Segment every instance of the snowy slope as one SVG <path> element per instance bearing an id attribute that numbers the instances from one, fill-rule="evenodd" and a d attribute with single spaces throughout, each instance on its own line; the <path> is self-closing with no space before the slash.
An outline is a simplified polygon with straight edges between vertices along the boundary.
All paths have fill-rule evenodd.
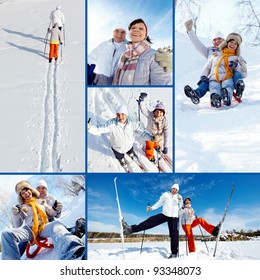
<path id="1" fill-rule="evenodd" d="M 260 172 L 260 157 L 258 156 L 260 152 L 260 109 L 259 111 L 260 99 L 259 91 L 260 85 L 260 64 L 259 47 L 249 47 L 243 44 L 241 47 L 241 53 L 247 62 L 248 70 L 248 76 L 245 80 L 246 87 L 241 104 L 232 104 L 231 108 L 222 108 L 218 109 L 210 107 L 209 94 L 204 97 L 199 105 L 195 105 L 184 95 L 183 88 L 187 84 L 195 88 L 206 60 L 195 49 L 186 34 L 176 32 L 175 37 L 176 80 L 175 90 L 175 172 Z M 210 45 L 210 39 L 200 38 L 206 46 Z"/>
<path id="2" fill-rule="evenodd" d="M 223 260 L 260 260 L 259 246 L 260 240 L 255 241 L 248 241 L 226 242 L 220 242 L 215 259 L 213 258 L 213 254 L 215 242 L 207 242 L 208 252 L 204 243 L 199 241 L 196 241 L 197 252 L 186 255 L 186 242 L 180 242 L 180 255 L 179 259 L 184 260 L 214 260 L 212 259 Z M 125 260 L 137 260 L 141 261 L 154 260 L 165 260 L 170 254 L 170 242 L 144 242 L 142 252 L 140 255 L 140 243 L 125 243 Z M 118 260 L 123 259 L 122 248 L 121 243 L 88 243 L 88 260 Z"/>
<path id="3" fill-rule="evenodd" d="M 84 171 L 85 133 L 84 119 L 85 99 L 84 73 L 85 25 L 85 1 L 81 0 L 69 1 L 62 0 L 58 1 L 44 0 L 22 0 L 20 1 L 8 1 L 0 5 L 0 94 L 1 98 L 0 109 L 0 125 L 1 129 L 0 148 L 1 157 L 0 168 L 1 172 L 57 172 Z M 60 51 L 60 59 L 57 65 L 49 64 L 47 58 L 49 50 L 49 44 L 45 48 L 44 39 L 50 22 L 49 18 L 51 11 L 55 9 L 57 4 L 60 4 L 65 15 L 66 22 L 65 27 L 65 44 Z"/>
<path id="4" fill-rule="evenodd" d="M 138 112 L 137 99 L 142 91 L 148 93 L 145 103 L 149 110 L 153 110 L 158 100 L 165 103 L 166 107 L 166 114 L 169 122 L 169 126 L 172 127 L 172 88 L 96 88 L 90 88 L 88 91 L 88 118 L 91 118 L 91 123 L 94 125 L 103 124 L 108 120 L 116 116 L 116 109 L 121 103 L 127 106 L 129 115 L 138 119 Z M 100 136 L 95 136 L 88 133 L 88 172 L 125 172 L 116 159 L 111 149 L 108 135 L 104 134 Z M 136 140 L 134 144 L 134 148 L 144 167 L 150 172 L 158 172 L 157 165 L 153 164 L 146 158 L 143 150 L 143 146 L 146 141 L 137 135 Z M 172 172 L 172 170 L 163 159 L 160 159 L 159 164 L 164 171 L 165 172 Z M 134 163 L 129 158 L 130 168 L 131 172 L 142 172 L 142 170 Z M 146 119 L 141 113 L 141 120 L 146 127 Z M 169 157 L 172 158 L 172 144 L 169 148 Z M 172 130 L 169 135 L 172 139 Z"/>

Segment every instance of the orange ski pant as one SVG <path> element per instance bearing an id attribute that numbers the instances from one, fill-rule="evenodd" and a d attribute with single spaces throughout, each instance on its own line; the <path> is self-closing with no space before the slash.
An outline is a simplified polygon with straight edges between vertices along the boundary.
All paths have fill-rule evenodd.
<path id="1" fill-rule="evenodd" d="M 199 225 L 209 233 L 211 234 L 213 230 L 215 227 L 214 225 L 210 224 L 205 220 L 202 218 L 197 218 L 191 223 L 193 224 L 183 224 L 182 227 L 187 237 L 188 243 L 189 252 L 195 252 L 196 250 L 193 234 L 192 229 L 197 226 Z"/>
<path id="2" fill-rule="evenodd" d="M 157 147 L 157 143 L 158 145 L 158 149 L 160 147 L 159 143 L 146 140 L 146 144 L 145 153 L 147 158 L 150 159 L 154 158 L 154 149 L 156 149 Z"/>
<path id="3" fill-rule="evenodd" d="M 57 58 L 58 58 L 58 54 L 59 44 L 50 44 L 49 58 L 54 58 L 52 57 Z"/>

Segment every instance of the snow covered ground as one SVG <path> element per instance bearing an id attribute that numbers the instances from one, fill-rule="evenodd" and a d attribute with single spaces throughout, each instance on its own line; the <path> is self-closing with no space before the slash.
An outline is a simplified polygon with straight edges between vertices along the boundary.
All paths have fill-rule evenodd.
<path id="1" fill-rule="evenodd" d="M 260 254 L 259 248 L 260 244 L 260 240 L 256 241 L 239 241 L 231 242 L 227 241 L 223 242 L 219 242 L 219 246 L 215 258 L 213 256 L 215 242 L 207 242 L 209 254 L 207 250 L 204 242 L 195 241 L 197 252 L 186 255 L 186 242 L 180 242 L 180 255 L 179 259 L 196 260 L 211 260 L 215 259 L 220 260 L 260 260 Z M 144 260 L 161 260 L 167 258 L 170 254 L 170 242 L 144 242 L 141 255 L 140 253 L 141 243 L 125 243 L 125 260 L 135 260 L 139 261 Z M 122 247 L 121 243 L 88 243 L 88 260 L 118 260 L 123 259 Z"/>
<path id="2" fill-rule="evenodd" d="M 91 118 L 91 123 L 94 125 L 102 124 L 116 116 L 116 108 L 120 105 L 127 105 L 129 116 L 134 117 L 138 120 L 138 109 L 137 100 L 141 92 L 145 92 L 149 95 L 146 98 L 145 104 L 149 110 L 153 110 L 158 101 L 166 103 L 166 114 L 169 123 L 169 127 L 172 127 L 172 105 L 173 101 L 172 88 L 124 88 L 90 88 L 88 91 L 88 118 Z M 95 136 L 88 133 L 88 172 L 124 172 L 126 171 L 122 168 L 112 152 L 108 135 L 104 134 L 100 136 Z M 134 144 L 134 148 L 144 167 L 150 172 L 158 172 L 157 166 L 149 161 L 145 156 L 143 149 L 144 142 L 146 141 L 136 134 L 136 140 Z M 160 159 L 159 164 L 164 171 L 165 172 L 172 172 L 172 168 L 162 159 Z M 142 170 L 133 162 L 129 158 L 130 168 L 131 172 L 142 172 Z M 168 155 L 172 160 L 172 143 L 170 144 Z M 146 127 L 146 118 L 141 114 L 141 120 Z M 170 136 L 172 140 L 172 129 L 170 129 Z"/>
<path id="3" fill-rule="evenodd" d="M 58 1 L 44 0 L 22 0 L 18 1 L 1 1 L 0 10 L 0 63 L 1 67 L 0 74 L 0 125 L 1 129 L 0 148 L 1 159 L 0 166 L 0 172 L 83 172 L 85 161 L 85 73 L 85 64 L 84 60 L 85 50 L 85 1 L 81 0 L 68 1 L 62 0 Z M 61 5 L 66 20 L 65 29 L 65 43 L 60 50 L 60 58 L 57 65 L 49 64 L 47 57 L 49 50 L 49 44 L 45 48 L 44 39 L 50 22 L 49 18 L 51 11 L 55 9 L 57 4 Z"/>
<path id="4" fill-rule="evenodd" d="M 248 77 L 244 80 L 246 87 L 243 96 L 243 102 L 239 104 L 233 103 L 230 108 L 222 108 L 218 109 L 210 107 L 210 99 L 209 94 L 202 98 L 199 105 L 194 105 L 185 95 L 183 89 L 187 84 L 195 88 L 206 60 L 196 50 L 188 38 L 187 34 L 176 32 L 175 37 L 175 104 L 175 172 L 260 172 L 260 157 L 258 156 L 260 152 L 260 109 L 259 111 L 260 99 L 259 91 L 260 85 L 260 64 L 259 47 L 251 47 L 247 46 L 243 43 L 241 46 L 241 54 L 247 62 L 248 72 Z M 210 46 L 211 42 L 209 38 L 200 38 L 206 46 Z"/>

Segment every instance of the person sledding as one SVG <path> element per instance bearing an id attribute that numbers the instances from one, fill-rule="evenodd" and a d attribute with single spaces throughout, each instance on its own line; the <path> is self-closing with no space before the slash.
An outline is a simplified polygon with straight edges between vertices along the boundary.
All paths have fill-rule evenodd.
<path id="1" fill-rule="evenodd" d="M 205 65 L 201 75 L 201 81 L 209 79 L 209 88 L 211 101 L 211 105 L 217 108 L 221 107 L 222 103 L 227 106 L 231 105 L 234 87 L 233 82 L 233 71 L 237 71 L 241 73 L 243 79 L 247 76 L 247 70 L 242 68 L 239 63 L 240 50 L 240 46 L 242 42 L 242 38 L 239 34 L 235 33 L 230 33 L 225 41 L 220 44 L 219 49 L 223 51 L 221 54 L 211 57 Z"/>
<path id="2" fill-rule="evenodd" d="M 137 156 L 134 150 L 133 146 L 135 138 L 135 133 L 140 134 L 143 138 L 155 141 L 159 138 L 146 131 L 142 123 L 136 120 L 132 117 L 128 116 L 128 111 L 126 105 L 119 105 L 116 110 L 116 117 L 107 121 L 103 124 L 96 126 L 92 125 L 89 121 L 88 126 L 88 130 L 91 134 L 98 135 L 108 133 L 110 138 L 111 148 L 116 158 L 124 169 L 127 167 L 127 162 L 125 158 L 126 153 L 133 161 L 137 160 Z"/>
<path id="3" fill-rule="evenodd" d="M 211 224 L 210 224 L 204 219 L 200 217 L 198 218 L 195 217 L 195 213 L 194 210 L 191 205 L 191 199 L 188 197 L 186 197 L 183 202 L 183 205 L 180 211 L 180 214 L 182 227 L 187 237 L 189 252 L 195 252 L 196 250 L 193 234 L 193 228 L 197 226 L 201 226 L 204 229 L 210 234 L 216 237 L 218 235 L 219 229 L 219 225 L 215 226 Z"/>
<path id="4" fill-rule="evenodd" d="M 59 45 L 62 45 L 63 43 L 63 42 L 62 34 L 59 28 L 58 23 L 55 23 L 53 27 L 54 28 L 49 29 L 50 34 L 51 32 L 50 42 L 49 59 L 49 63 L 51 63 L 53 58 L 57 61 L 59 56 Z"/>
<path id="5" fill-rule="evenodd" d="M 19 204 L 12 207 L 13 220 L 15 228 L 3 230 L 1 234 L 2 256 L 3 260 L 21 260 L 19 249 L 16 243 L 26 241 L 37 244 L 37 238 L 51 238 L 52 241 L 59 260 L 64 260 L 85 259 L 85 247 L 80 238 L 72 234 L 58 221 L 48 222 L 48 216 L 55 216 L 57 211 L 55 211 L 51 206 L 46 203 L 39 203 L 38 199 L 40 194 L 37 190 L 33 188 L 29 182 L 25 181 L 20 181 L 15 185 L 15 190 L 18 195 Z"/>
<path id="6" fill-rule="evenodd" d="M 225 39 L 224 34 L 220 31 L 215 32 L 211 37 L 212 41 L 212 46 L 205 46 L 199 39 L 192 28 L 193 22 L 191 19 L 185 22 L 185 26 L 189 37 L 192 43 L 200 54 L 208 60 L 212 55 L 215 56 L 221 54 L 221 49 L 219 48 L 221 44 Z M 184 88 L 185 95 L 196 105 L 200 103 L 200 99 L 209 91 L 209 79 L 204 77 L 197 82 L 198 87 L 194 90 L 191 86 L 187 85 Z M 233 77 L 232 75 L 234 90 L 235 88 L 234 96 L 237 101 L 240 101 L 241 97 L 245 88 L 245 85 L 240 71 L 236 71 L 236 69 L 233 69 Z M 243 72 L 247 72 L 247 67 L 246 62 L 243 57 L 239 55 L 238 61 Z"/>
<path id="7" fill-rule="evenodd" d="M 151 133 L 158 136 L 159 142 L 157 142 L 146 140 L 146 144 L 145 149 L 146 156 L 150 161 L 155 162 L 154 149 L 158 149 L 158 150 L 162 151 L 163 155 L 168 153 L 169 141 L 169 126 L 168 121 L 165 114 L 166 112 L 165 104 L 162 102 L 157 103 L 153 110 L 152 111 L 147 108 L 143 103 L 144 99 L 145 99 L 144 94 L 141 93 L 139 97 L 139 102 L 138 103 L 140 107 L 140 109 L 142 113 L 147 119 L 147 125 L 146 129 Z"/>

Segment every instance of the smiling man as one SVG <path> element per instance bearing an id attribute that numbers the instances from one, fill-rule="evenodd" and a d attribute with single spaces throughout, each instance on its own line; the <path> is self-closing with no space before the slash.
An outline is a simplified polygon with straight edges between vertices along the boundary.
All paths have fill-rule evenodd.
<path id="1" fill-rule="evenodd" d="M 120 21 L 114 25 L 112 32 L 112 38 L 101 43 L 89 54 L 88 59 L 88 64 L 95 64 L 99 74 L 102 74 L 108 76 L 113 76 L 118 63 L 119 58 L 126 49 L 126 42 L 127 44 L 126 35 L 126 29 L 122 23 Z"/>

